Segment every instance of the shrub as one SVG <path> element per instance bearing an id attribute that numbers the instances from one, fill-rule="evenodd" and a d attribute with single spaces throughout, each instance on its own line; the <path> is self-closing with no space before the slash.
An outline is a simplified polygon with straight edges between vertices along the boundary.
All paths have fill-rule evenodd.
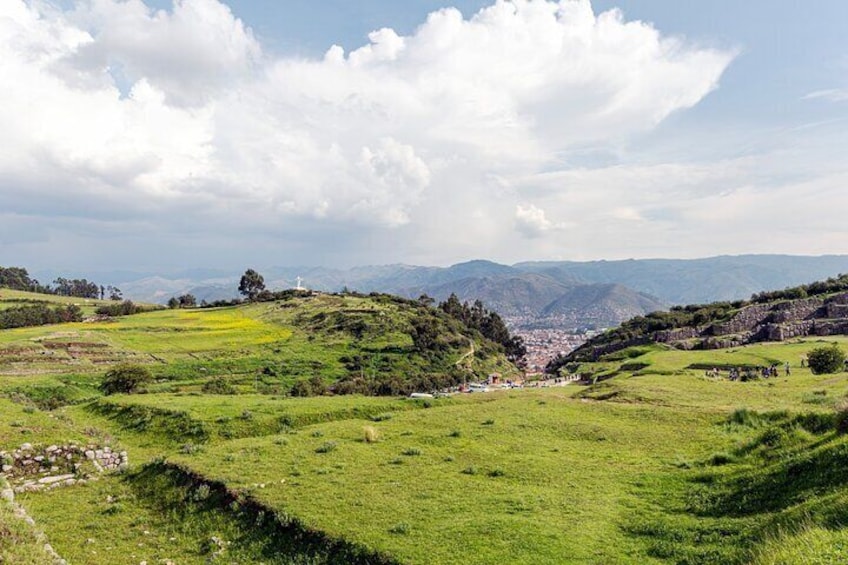
<path id="1" fill-rule="evenodd" d="M 405 523 L 398 523 L 391 527 L 388 531 L 393 534 L 401 534 L 401 535 L 409 533 L 410 528 L 409 524 Z"/>
<path id="2" fill-rule="evenodd" d="M 835 373 L 843 370 L 846 357 L 844 351 L 835 343 L 829 345 L 815 348 L 809 352 L 807 356 L 809 366 L 813 374 L 822 374 Z"/>
<path id="3" fill-rule="evenodd" d="M 365 426 L 363 429 L 364 435 L 364 439 L 366 443 L 376 443 L 379 439 L 380 435 L 377 429 L 371 426 Z"/>
<path id="4" fill-rule="evenodd" d="M 848 433 L 848 399 L 844 399 L 836 406 L 835 425 L 838 434 L 844 434 Z"/>
<path id="5" fill-rule="evenodd" d="M 328 453 L 335 450 L 337 448 L 337 444 L 332 441 L 327 441 L 320 446 L 314 451 L 317 453 Z"/>
<path id="6" fill-rule="evenodd" d="M 203 384 L 202 389 L 201 389 L 203 393 L 210 394 L 231 395 L 236 394 L 236 389 L 222 377 L 217 377 Z"/>
<path id="7" fill-rule="evenodd" d="M 793 419 L 793 423 L 798 425 L 803 429 L 811 433 L 819 435 L 832 431 L 836 425 L 839 408 L 837 407 L 837 414 L 821 413 L 816 412 L 812 413 L 800 414 Z"/>
<path id="8" fill-rule="evenodd" d="M 416 448 L 409 448 L 402 452 L 402 455 L 407 456 L 418 456 L 422 453 L 420 449 Z"/>
<path id="9" fill-rule="evenodd" d="M 787 435 L 786 431 L 778 427 L 773 426 L 766 429 L 759 438 L 759 443 L 762 445 L 773 448 L 777 447 L 785 441 Z"/>
<path id="10" fill-rule="evenodd" d="M 114 367 L 106 373 L 99 389 L 106 395 L 121 393 L 130 394 L 136 392 L 144 385 L 148 384 L 152 381 L 152 377 L 149 371 L 143 366 L 128 364 L 122 364 Z"/>
<path id="11" fill-rule="evenodd" d="M 102 305 L 95 310 L 95 313 L 99 315 L 110 316 L 114 317 L 138 314 L 150 310 L 150 309 L 134 304 L 131 300 L 126 300 L 117 304 Z"/>
<path id="12" fill-rule="evenodd" d="M 180 451 L 183 454 L 188 455 L 192 455 L 201 452 L 201 446 L 193 443 L 186 443 L 181 446 Z"/>
<path id="13" fill-rule="evenodd" d="M 295 383 L 290 392 L 292 396 L 300 397 L 319 396 L 328 393 L 328 389 L 322 378 L 318 376 L 314 376 L 306 380 L 301 380 Z"/>

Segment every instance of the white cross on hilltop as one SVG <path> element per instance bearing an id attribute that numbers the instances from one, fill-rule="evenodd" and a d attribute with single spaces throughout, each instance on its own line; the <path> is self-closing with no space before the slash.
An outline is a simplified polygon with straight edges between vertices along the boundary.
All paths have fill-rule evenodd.
<path id="1" fill-rule="evenodd" d="M 296 290 L 305 290 L 304 286 L 303 288 L 302 285 L 303 279 L 299 276 L 297 278 L 297 283 Z"/>

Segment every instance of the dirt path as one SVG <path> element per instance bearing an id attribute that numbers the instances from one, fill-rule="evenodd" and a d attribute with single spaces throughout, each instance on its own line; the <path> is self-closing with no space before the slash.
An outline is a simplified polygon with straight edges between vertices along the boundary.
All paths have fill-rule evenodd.
<path id="1" fill-rule="evenodd" d="M 458 368 L 462 362 L 471 356 L 475 355 L 475 347 L 474 343 L 472 339 L 468 338 L 469 340 L 470 347 L 469 351 L 463 354 L 458 360 L 455 364 Z M 469 370 L 471 370 L 470 361 L 466 367 Z"/>

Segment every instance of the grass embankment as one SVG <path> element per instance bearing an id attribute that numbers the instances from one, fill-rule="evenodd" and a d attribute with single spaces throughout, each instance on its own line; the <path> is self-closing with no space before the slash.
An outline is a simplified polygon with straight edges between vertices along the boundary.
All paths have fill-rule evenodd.
<path id="1" fill-rule="evenodd" d="M 268 565 L 290 565 L 336 563 L 378 565 L 396 563 L 392 559 L 362 547 L 302 527 L 297 520 L 279 516 L 230 491 L 223 485 L 211 482 L 179 468 L 153 461 L 123 476 L 115 476 L 69 489 L 24 495 L 20 498 L 58 543 L 62 556 L 72 563 L 101 563 L 135 565 L 141 562 L 204 565 L 210 563 L 264 563 Z"/>
<path id="2" fill-rule="evenodd" d="M 390 417 L 392 412 L 411 409 L 422 404 L 393 398 L 346 396 L 334 398 L 320 397 L 297 399 L 252 394 L 232 396 L 168 394 L 144 395 L 115 396 L 89 405 L 88 410 L 111 418 L 127 428 L 139 431 L 151 431 L 158 426 L 159 434 L 172 441 L 193 440 L 203 442 L 216 438 L 228 439 L 271 435 L 317 423 L 340 420 Z"/>

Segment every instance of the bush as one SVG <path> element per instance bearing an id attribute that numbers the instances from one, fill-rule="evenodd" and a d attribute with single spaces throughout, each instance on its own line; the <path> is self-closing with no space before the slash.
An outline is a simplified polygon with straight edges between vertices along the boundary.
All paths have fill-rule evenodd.
<path id="1" fill-rule="evenodd" d="M 296 382 L 290 391 L 291 396 L 302 397 L 319 396 L 327 394 L 328 390 L 326 385 L 321 377 L 317 376 L 313 376 L 306 380 L 301 380 Z"/>
<path id="2" fill-rule="evenodd" d="M 835 425 L 837 432 L 841 435 L 848 433 L 848 399 L 844 399 L 836 406 L 835 421 Z"/>
<path id="3" fill-rule="evenodd" d="M 149 383 L 152 381 L 152 377 L 146 367 L 128 364 L 122 364 L 114 367 L 106 373 L 99 389 L 106 395 L 121 393 L 130 394 L 138 391 L 140 387 Z"/>
<path id="4" fill-rule="evenodd" d="M 236 389 L 222 377 L 217 377 L 203 384 L 201 391 L 204 393 L 210 394 L 231 395 L 236 394 Z"/>
<path id="5" fill-rule="evenodd" d="M 126 300 L 117 304 L 102 305 L 95 310 L 95 314 L 114 317 L 121 316 L 132 315 L 144 312 L 148 310 L 144 307 L 134 304 L 131 300 Z"/>
<path id="6" fill-rule="evenodd" d="M 846 357 L 844 352 L 835 342 L 833 344 L 816 348 L 810 351 L 807 356 L 809 366 L 813 374 L 822 374 L 835 373 L 843 370 Z"/>
<path id="7" fill-rule="evenodd" d="M 371 426 L 365 426 L 363 429 L 364 435 L 364 439 L 366 443 L 376 443 L 379 439 L 380 435 L 377 429 Z"/>
<path id="8" fill-rule="evenodd" d="M 320 446 L 314 451 L 317 453 L 328 453 L 334 451 L 337 447 L 336 442 L 332 441 L 327 441 Z"/>

